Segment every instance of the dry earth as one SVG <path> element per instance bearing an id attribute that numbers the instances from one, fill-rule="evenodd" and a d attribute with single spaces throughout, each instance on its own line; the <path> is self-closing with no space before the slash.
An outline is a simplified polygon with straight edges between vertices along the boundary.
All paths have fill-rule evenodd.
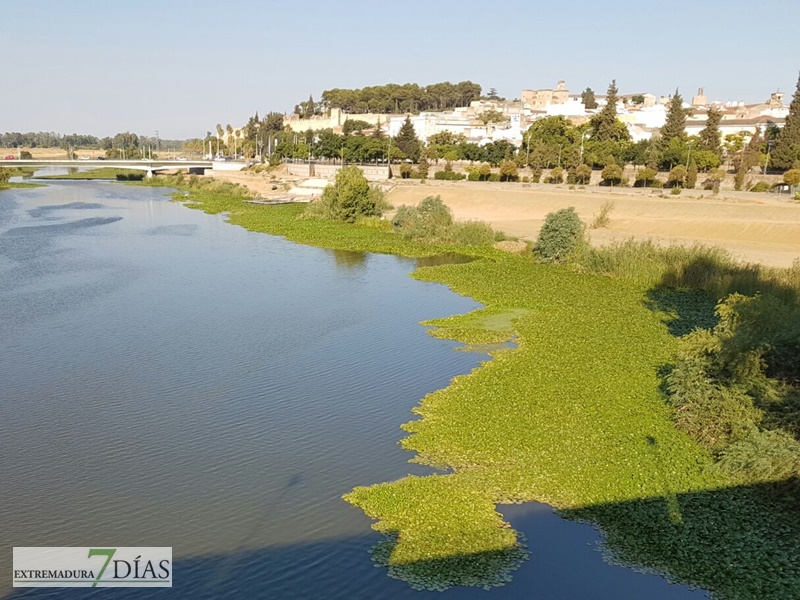
<path id="1" fill-rule="evenodd" d="M 630 238 L 641 240 L 649 239 L 664 244 L 701 244 L 723 246 L 741 260 L 776 266 L 789 266 L 800 257 L 800 203 L 767 194 L 740 193 L 735 197 L 719 198 L 692 196 L 655 196 L 648 191 L 624 190 L 614 193 L 598 188 L 582 190 L 554 189 L 550 186 L 535 186 L 523 188 L 520 184 L 503 185 L 431 182 L 427 184 L 398 185 L 389 195 L 389 201 L 396 206 L 417 203 L 428 195 L 438 195 L 452 210 L 457 220 L 481 220 L 510 235 L 534 241 L 546 214 L 572 205 L 586 223 L 590 223 L 604 202 L 611 201 L 614 205 L 609 224 L 604 228 L 590 230 L 591 242 L 598 245 Z"/>

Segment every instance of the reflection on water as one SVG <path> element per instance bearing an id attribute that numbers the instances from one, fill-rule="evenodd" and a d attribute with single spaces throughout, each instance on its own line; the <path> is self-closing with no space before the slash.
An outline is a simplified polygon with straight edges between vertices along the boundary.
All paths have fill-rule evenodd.
<path id="1" fill-rule="evenodd" d="M 362 271 L 366 266 L 368 254 L 364 252 L 335 249 L 330 250 L 325 250 L 325 252 L 331 255 L 334 259 L 335 264 L 337 268 L 341 268 L 347 270 Z"/>
<path id="2" fill-rule="evenodd" d="M 0 192 L 0 546 L 173 546 L 176 588 L 158 591 L 116 590 L 113 595 L 126 598 L 410 598 L 422 595 L 370 565 L 369 550 L 379 539 L 362 512 L 340 500 L 352 487 L 428 471 L 407 463 L 410 456 L 397 445 L 412 407 L 427 393 L 445 386 L 454 375 L 470 371 L 482 357 L 452 350 L 457 344 L 428 336 L 418 321 L 471 311 L 478 305 L 441 287 L 406 277 L 418 264 L 390 256 L 331 253 L 244 230 L 166 200 L 161 190 L 92 182 L 65 182 L 37 189 Z M 508 587 L 491 591 L 491 597 L 577 598 L 549 592 L 575 585 L 575 572 L 603 572 L 609 587 L 597 589 L 596 598 L 690 598 L 689 591 L 604 563 L 597 552 L 581 552 L 586 540 L 564 541 L 567 529 L 594 535 L 591 529 L 540 511 L 536 520 L 506 515 L 532 542 L 533 555 Z M 0 596 L 47 598 L 87 598 L 94 593 L 56 589 L 10 592 L 8 578 L 0 578 Z M 452 589 L 444 597 L 485 598 L 484 590 Z M 0 552 L 0 573 L 9 573 L 11 552 Z M 564 553 L 552 561 L 551 544 L 562 544 Z M 541 518 L 553 526 L 539 531 Z"/>

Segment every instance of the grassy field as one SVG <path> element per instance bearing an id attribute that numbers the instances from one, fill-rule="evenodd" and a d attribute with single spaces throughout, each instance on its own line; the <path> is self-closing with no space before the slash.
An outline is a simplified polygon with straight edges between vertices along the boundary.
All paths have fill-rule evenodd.
<path id="1" fill-rule="evenodd" d="M 602 527 L 613 558 L 707 589 L 723 599 L 793 598 L 800 587 L 800 520 L 796 510 L 774 486 L 735 484 L 716 468 L 710 453 L 675 427 L 672 413 L 664 401 L 662 371 L 674 359 L 679 333 L 712 323 L 714 298 L 705 292 L 671 292 L 651 283 L 580 273 L 561 266 L 536 264 L 532 259 L 490 249 L 429 245 L 407 241 L 382 228 L 301 219 L 302 205 L 263 206 L 248 204 L 242 188 L 226 185 L 193 189 L 178 195 L 190 207 L 227 215 L 232 224 L 320 247 L 421 256 L 454 251 L 478 258 L 471 263 L 423 268 L 412 275 L 420 280 L 440 282 L 486 306 L 475 313 L 429 322 L 433 334 L 470 343 L 499 342 L 515 337 L 517 348 L 501 350 L 468 375 L 455 378 L 447 388 L 427 395 L 415 410 L 417 418 L 401 426 L 409 435 L 401 444 L 417 461 L 448 473 L 359 487 L 343 497 L 376 521 L 374 527 L 386 535 L 374 552 L 375 561 L 416 588 L 443 589 L 453 585 L 494 586 L 506 582 L 526 555 L 524 543 L 496 511 L 496 504 L 537 500 L 551 504 L 567 517 L 589 521 Z M 155 179 L 163 185 L 175 180 Z"/>

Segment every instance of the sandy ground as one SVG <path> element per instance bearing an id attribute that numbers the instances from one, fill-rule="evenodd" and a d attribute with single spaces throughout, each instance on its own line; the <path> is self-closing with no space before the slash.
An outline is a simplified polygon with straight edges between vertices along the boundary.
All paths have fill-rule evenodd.
<path id="1" fill-rule="evenodd" d="M 627 190 L 611 193 L 596 187 L 583 190 L 553 189 L 549 186 L 521 188 L 520 184 L 500 185 L 490 188 L 484 183 L 444 183 L 432 182 L 427 184 L 398 185 L 389 195 L 389 201 L 396 206 L 417 203 L 427 195 L 439 195 L 459 220 L 483 220 L 507 234 L 530 240 L 535 239 L 546 215 L 561 208 L 573 206 L 585 222 L 590 223 L 604 202 L 611 201 L 614 205 L 607 228 L 589 230 L 592 243 L 600 245 L 616 240 L 635 239 L 650 239 L 663 244 L 677 243 L 688 244 L 699 243 L 724 247 L 741 260 L 776 266 L 789 266 L 800 257 L 800 204 L 766 194 L 740 194 L 730 198 L 654 196 L 649 191 Z"/>

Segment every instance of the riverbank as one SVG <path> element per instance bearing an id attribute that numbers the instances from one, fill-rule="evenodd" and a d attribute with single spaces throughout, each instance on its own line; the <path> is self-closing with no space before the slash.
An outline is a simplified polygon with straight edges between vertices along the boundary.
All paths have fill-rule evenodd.
<path id="1" fill-rule="evenodd" d="M 498 503 L 537 500 L 556 506 L 568 517 L 591 520 L 603 529 L 616 558 L 713 591 L 723 598 L 785 597 L 800 584 L 800 522 L 781 499 L 756 486 L 736 485 L 713 467 L 710 453 L 676 429 L 662 397 L 660 371 L 671 360 L 678 341 L 669 330 L 680 319 L 682 328 L 707 324 L 709 298 L 669 294 L 651 286 L 579 273 L 486 248 L 462 248 L 409 242 L 383 229 L 297 218 L 305 208 L 297 205 L 263 206 L 248 204 L 241 188 L 189 189 L 178 197 L 191 207 L 215 214 L 226 212 L 230 223 L 319 247 L 422 256 L 457 251 L 479 259 L 468 264 L 421 268 L 414 277 L 443 284 L 484 304 L 484 310 L 438 322 L 440 334 L 467 342 L 484 339 L 487 320 L 509 322 L 514 329 L 500 328 L 506 337 L 516 334 L 517 349 L 500 351 L 471 374 L 454 379 L 449 387 L 427 396 L 415 411 L 421 418 L 402 426 L 409 434 L 402 446 L 416 453 L 415 462 L 450 470 L 452 474 L 415 477 L 355 490 L 345 498 L 374 518 L 387 540 L 375 550 L 376 561 L 389 567 L 390 573 L 417 587 L 439 589 L 452 585 L 497 585 L 506 580 L 525 555 L 523 544 L 494 509 Z"/>
<path id="2" fill-rule="evenodd" d="M 572 205 L 587 224 L 606 201 L 614 204 L 608 225 L 591 231 L 591 244 L 599 246 L 626 239 L 649 240 L 663 246 L 679 244 L 700 244 L 721 246 L 743 261 L 778 267 L 789 267 L 800 257 L 800 204 L 787 197 L 766 193 L 726 192 L 717 197 L 703 190 L 685 190 L 681 196 L 671 196 L 668 190 L 658 190 L 658 195 L 647 189 L 621 188 L 614 190 L 593 186 L 571 189 L 565 185 L 469 182 L 413 181 L 395 180 L 386 184 L 391 188 L 387 198 L 393 205 L 416 204 L 428 195 L 438 195 L 451 208 L 457 220 L 482 220 L 508 235 L 535 241 L 546 214 Z M 241 184 L 257 194 L 269 194 L 273 185 L 282 183 L 281 176 L 247 172 L 214 173 L 215 179 Z"/>

